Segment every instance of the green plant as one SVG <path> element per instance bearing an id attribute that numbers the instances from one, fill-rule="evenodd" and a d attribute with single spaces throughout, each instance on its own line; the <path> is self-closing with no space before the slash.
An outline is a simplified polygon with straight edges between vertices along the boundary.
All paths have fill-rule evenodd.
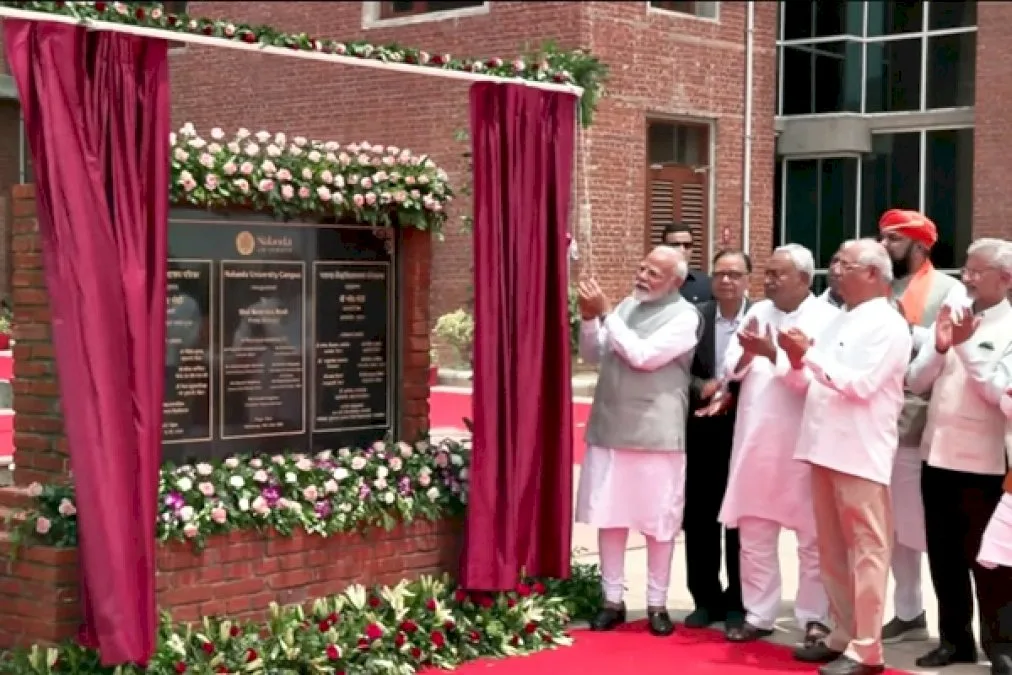
<path id="1" fill-rule="evenodd" d="M 594 617 L 602 607 L 603 599 L 600 571 L 597 564 L 574 561 L 571 566 L 571 574 L 569 579 L 551 579 L 545 581 L 547 592 L 551 595 L 563 598 L 567 612 L 572 621 L 588 621 Z M 587 551 L 583 549 L 575 549 L 573 553 L 574 557 L 586 555 Z"/>
<path id="2" fill-rule="evenodd" d="M 569 324 L 571 353 L 575 357 L 579 352 L 579 341 L 581 318 L 579 308 L 578 297 L 576 289 L 570 285 L 568 293 L 568 318 Z"/>
<path id="3" fill-rule="evenodd" d="M 528 64 L 539 63 L 544 67 L 561 69 L 570 74 L 573 82 L 584 89 L 580 104 L 580 117 L 583 127 L 590 127 L 600 100 L 605 94 L 605 86 L 609 71 L 608 66 L 583 49 L 569 50 L 562 50 L 555 41 L 547 41 L 539 48 L 532 49 L 527 46 L 525 59 Z"/>
<path id="4" fill-rule="evenodd" d="M 460 364 L 471 364 L 474 335 L 474 320 L 473 315 L 462 308 L 442 316 L 437 321 L 433 333 L 441 340 L 454 349 L 458 357 Z"/>

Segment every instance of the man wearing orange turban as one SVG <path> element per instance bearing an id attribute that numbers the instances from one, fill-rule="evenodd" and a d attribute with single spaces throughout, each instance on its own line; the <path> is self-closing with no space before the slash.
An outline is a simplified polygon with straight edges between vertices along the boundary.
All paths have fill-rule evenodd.
<path id="1" fill-rule="evenodd" d="M 926 542 L 921 484 L 921 458 L 919 447 L 927 412 L 927 401 L 907 391 L 903 410 L 899 422 L 899 445 L 891 481 L 896 537 L 891 567 L 895 581 L 894 605 L 897 615 L 883 627 L 882 641 L 887 644 L 910 640 L 927 640 L 928 632 L 921 591 L 921 565 Z M 884 213 L 879 222 L 881 240 L 892 260 L 894 274 L 893 295 L 911 326 L 916 353 L 925 337 L 931 339 L 930 327 L 950 292 L 960 284 L 954 279 L 936 270 L 930 260 L 930 252 L 938 237 L 936 225 L 923 214 L 911 210 L 891 209 Z"/>

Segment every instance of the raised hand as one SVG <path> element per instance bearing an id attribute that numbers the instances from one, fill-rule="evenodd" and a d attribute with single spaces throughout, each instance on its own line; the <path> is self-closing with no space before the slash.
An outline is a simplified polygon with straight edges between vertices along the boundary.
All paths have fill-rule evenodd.
<path id="1" fill-rule="evenodd" d="M 966 342 L 975 332 L 980 324 L 980 317 L 975 317 L 969 309 L 965 309 L 961 312 L 961 316 L 951 324 L 951 344 L 955 347 Z"/>
<path id="2" fill-rule="evenodd" d="M 608 302 L 595 279 L 589 279 L 579 283 L 577 291 L 578 299 L 578 304 L 582 319 L 588 321 L 596 318 L 607 312 L 609 308 Z"/>
<path id="3" fill-rule="evenodd" d="M 776 349 L 771 326 L 767 325 L 764 333 L 760 333 L 757 321 L 754 316 L 748 323 L 743 331 L 738 334 L 738 339 L 745 353 L 754 356 L 763 356 L 771 361 L 775 361 L 776 357 Z"/>
<path id="4" fill-rule="evenodd" d="M 953 326 L 952 307 L 947 304 L 942 306 L 937 316 L 935 323 L 935 348 L 938 353 L 945 353 L 950 349 L 953 344 Z"/>
<path id="5" fill-rule="evenodd" d="M 778 335 L 778 343 L 787 355 L 793 367 L 798 368 L 801 366 L 803 357 L 808 350 L 815 342 L 809 338 L 800 330 L 796 328 L 791 328 L 785 331 L 780 331 Z"/>

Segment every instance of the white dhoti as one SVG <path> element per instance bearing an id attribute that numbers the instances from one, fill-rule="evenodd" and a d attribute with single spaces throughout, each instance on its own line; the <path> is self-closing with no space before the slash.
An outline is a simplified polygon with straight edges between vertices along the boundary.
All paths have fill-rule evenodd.
<path id="1" fill-rule="evenodd" d="M 999 566 L 1012 567 L 1012 495 L 1005 493 L 991 518 L 983 536 L 977 560 L 979 564 L 988 569 L 993 569 Z"/>
<path id="2" fill-rule="evenodd" d="M 647 604 L 652 607 L 663 607 L 666 603 L 674 549 L 674 540 L 681 528 L 685 496 L 685 454 L 680 451 L 653 451 L 621 450 L 589 446 L 582 465 L 577 497 L 576 521 L 599 528 L 599 541 L 603 590 L 606 601 L 614 603 L 621 602 L 624 590 L 624 562 L 629 530 L 640 531 L 647 539 L 648 574 Z"/>
<path id="3" fill-rule="evenodd" d="M 921 481 L 922 458 L 918 447 L 900 446 L 896 454 L 890 489 L 895 523 L 895 544 L 891 559 L 891 570 L 895 581 L 894 602 L 896 616 L 903 621 L 910 621 L 920 616 L 924 611 L 922 589 L 922 560 L 926 545 L 926 538 Z"/>
<path id="4" fill-rule="evenodd" d="M 901 545 L 922 553 L 926 551 L 926 539 L 923 500 L 921 489 L 921 478 L 922 460 L 919 448 L 900 446 L 896 454 L 891 483 L 891 493 L 896 533 L 896 541 Z"/>
<path id="5" fill-rule="evenodd" d="M 782 588 L 778 546 L 782 525 L 774 521 L 755 517 L 742 517 L 738 522 L 739 535 L 741 544 L 740 567 L 743 603 L 746 609 L 748 623 L 760 629 L 771 630 L 778 615 L 782 598 Z M 795 617 L 802 629 L 810 622 L 827 623 L 828 611 L 828 599 L 822 583 L 816 534 L 813 526 L 809 531 L 797 532 L 798 544 L 798 591 L 795 601 Z"/>

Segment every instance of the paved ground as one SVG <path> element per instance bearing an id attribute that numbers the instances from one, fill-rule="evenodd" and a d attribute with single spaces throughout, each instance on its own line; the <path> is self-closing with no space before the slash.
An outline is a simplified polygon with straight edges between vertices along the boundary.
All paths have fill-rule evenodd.
<path id="1" fill-rule="evenodd" d="M 784 532 L 780 542 L 780 554 L 783 583 L 784 601 L 774 640 L 789 645 L 797 644 L 802 635 L 794 626 L 792 599 L 797 591 L 797 573 L 796 540 L 791 532 Z M 626 601 L 629 611 L 636 617 L 645 616 L 646 560 L 645 543 L 640 535 L 633 535 L 630 539 L 630 548 L 626 557 L 627 592 Z M 887 662 L 891 667 L 921 673 L 943 673 L 947 675 L 986 675 L 990 671 L 986 665 L 970 666 L 952 666 L 940 671 L 916 670 L 914 660 L 937 643 L 903 643 L 886 649 Z M 684 550 L 680 538 L 677 546 L 668 606 L 679 619 L 692 610 L 693 606 L 686 584 Z M 574 548 L 589 551 L 580 560 L 598 562 L 596 532 L 585 525 L 577 524 L 574 530 Z M 925 562 L 923 574 L 925 602 L 930 625 L 938 614 Z M 892 617 L 891 588 L 887 617 Z M 932 636 L 937 633 L 932 627 Z M 576 466 L 577 477 L 580 469 Z"/>

